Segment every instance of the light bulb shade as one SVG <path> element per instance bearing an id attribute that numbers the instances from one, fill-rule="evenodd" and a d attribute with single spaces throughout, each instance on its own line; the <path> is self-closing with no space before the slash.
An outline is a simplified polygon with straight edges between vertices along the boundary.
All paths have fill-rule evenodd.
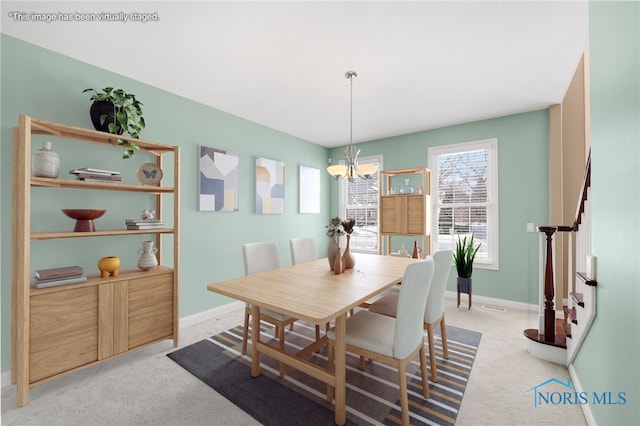
<path id="1" fill-rule="evenodd" d="M 343 165 L 332 165 L 327 167 L 327 172 L 336 179 L 344 178 L 346 176 L 347 172 L 347 166 Z"/>
<path id="2" fill-rule="evenodd" d="M 357 174 L 363 178 L 368 179 L 372 178 L 378 169 L 377 165 L 373 164 L 362 164 L 364 165 L 359 165 L 357 169 Z"/>

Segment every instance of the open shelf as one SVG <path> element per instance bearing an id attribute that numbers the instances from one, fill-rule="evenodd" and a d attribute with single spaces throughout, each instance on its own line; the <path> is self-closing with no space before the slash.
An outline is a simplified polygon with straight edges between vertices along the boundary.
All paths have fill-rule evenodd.
<path id="1" fill-rule="evenodd" d="M 97 182 L 90 182 L 79 180 L 62 179 L 56 178 L 31 177 L 31 186 L 36 187 L 61 188 L 91 189 L 100 190 L 123 191 L 134 192 L 157 193 L 174 193 L 174 187 L 147 186 L 121 183 Z"/>
<path id="2" fill-rule="evenodd" d="M 55 231 L 51 232 L 39 232 L 31 234 L 31 241 L 40 240 L 44 240 L 66 238 L 98 237 L 103 236 L 116 236 L 140 234 L 171 234 L 174 230 L 170 228 L 159 228 L 157 229 L 133 230 L 124 229 L 95 231 L 89 232 L 75 232 L 71 231 L 67 232 L 66 231 L 62 232 Z"/>

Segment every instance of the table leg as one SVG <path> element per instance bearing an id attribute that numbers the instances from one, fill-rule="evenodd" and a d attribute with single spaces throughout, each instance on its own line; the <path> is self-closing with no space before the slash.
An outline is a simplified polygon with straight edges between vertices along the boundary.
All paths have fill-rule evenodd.
<path id="1" fill-rule="evenodd" d="M 252 307 L 252 331 L 251 354 L 252 359 L 251 368 L 251 373 L 252 377 L 258 377 L 260 374 L 260 355 L 258 349 L 258 344 L 260 341 L 260 308 L 254 304 Z"/>
<path id="2" fill-rule="evenodd" d="M 347 315 L 346 313 L 336 318 L 335 329 L 335 348 L 334 346 L 335 358 L 334 362 L 335 368 L 335 421 L 336 425 L 344 425 L 346 421 L 346 411 L 345 413 L 346 399 L 346 319 Z"/>

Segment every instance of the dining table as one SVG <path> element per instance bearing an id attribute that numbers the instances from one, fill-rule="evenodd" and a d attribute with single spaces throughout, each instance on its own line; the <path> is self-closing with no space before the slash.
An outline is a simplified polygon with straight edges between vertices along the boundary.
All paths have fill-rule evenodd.
<path id="1" fill-rule="evenodd" d="M 346 418 L 346 320 L 351 311 L 401 282 L 407 265 L 418 259 L 397 256 L 357 253 L 354 267 L 338 274 L 331 270 L 328 258 L 323 258 L 208 284 L 208 290 L 252 305 L 251 338 L 251 377 L 260 376 L 260 355 L 264 354 L 334 387 L 335 402 L 334 409 L 336 425 L 345 425 Z M 333 369 L 324 368 L 305 359 L 328 342 L 327 337 L 323 336 L 305 348 L 294 353 L 280 349 L 260 340 L 260 309 L 266 309 L 313 324 L 322 325 L 335 321 L 335 361 Z"/>

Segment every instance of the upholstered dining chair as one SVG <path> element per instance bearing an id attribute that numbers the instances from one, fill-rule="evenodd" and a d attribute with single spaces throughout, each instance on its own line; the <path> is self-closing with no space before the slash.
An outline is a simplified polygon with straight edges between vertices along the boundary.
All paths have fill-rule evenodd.
<path id="1" fill-rule="evenodd" d="M 424 315 L 424 328 L 427 329 L 431 375 L 431 381 L 438 382 L 433 331 L 436 326 L 440 324 L 443 358 L 449 359 L 446 330 L 444 311 L 444 300 L 445 290 L 452 264 L 453 254 L 451 250 L 436 251 L 432 256 L 434 263 L 434 273 L 430 290 L 427 300 Z M 398 301 L 398 291 L 390 291 L 368 307 L 370 311 L 394 317 L 396 316 Z"/>
<path id="2" fill-rule="evenodd" d="M 434 271 L 434 260 L 429 258 L 408 265 L 405 270 L 398 298 L 398 316 L 392 317 L 365 310 L 360 311 L 349 317 L 346 322 L 346 350 L 360 355 L 360 369 L 364 369 L 364 357 L 379 361 L 396 367 L 398 371 L 400 396 L 403 424 L 409 425 L 407 382 L 405 370 L 419 352 L 423 392 L 425 398 L 429 397 L 423 329 L 422 322 L 427 299 Z M 329 339 L 328 368 L 330 372 L 334 372 L 334 362 L 335 328 L 331 328 L 327 334 Z M 327 402 L 333 400 L 333 386 L 327 385 Z"/>
<path id="3" fill-rule="evenodd" d="M 317 251 L 315 239 L 311 237 L 294 238 L 290 240 L 290 247 L 292 262 L 293 265 L 306 262 L 317 259 Z M 316 341 L 320 338 L 320 327 L 316 323 L 315 328 Z M 326 328 L 328 329 L 329 325 L 327 323 Z"/>
<path id="4" fill-rule="evenodd" d="M 317 251 L 315 239 L 311 237 L 304 237 L 300 238 L 290 239 L 290 248 L 291 252 L 292 264 L 297 264 L 306 262 L 317 259 Z"/>
<path id="5" fill-rule="evenodd" d="M 249 275 L 269 270 L 280 268 L 280 258 L 278 246 L 276 242 L 256 242 L 244 244 L 242 248 L 245 275 Z M 287 325 L 293 325 L 296 319 L 265 309 L 260 309 L 260 319 L 275 325 L 275 338 L 279 339 L 279 346 L 280 350 L 284 350 L 285 346 L 285 335 L 284 330 Z M 242 354 L 246 354 L 247 348 L 249 317 L 253 314 L 251 305 L 247 303 L 245 308 L 243 338 L 242 349 Z M 279 362 L 279 368 L 280 376 L 284 378 L 285 372 L 285 365 Z"/>

